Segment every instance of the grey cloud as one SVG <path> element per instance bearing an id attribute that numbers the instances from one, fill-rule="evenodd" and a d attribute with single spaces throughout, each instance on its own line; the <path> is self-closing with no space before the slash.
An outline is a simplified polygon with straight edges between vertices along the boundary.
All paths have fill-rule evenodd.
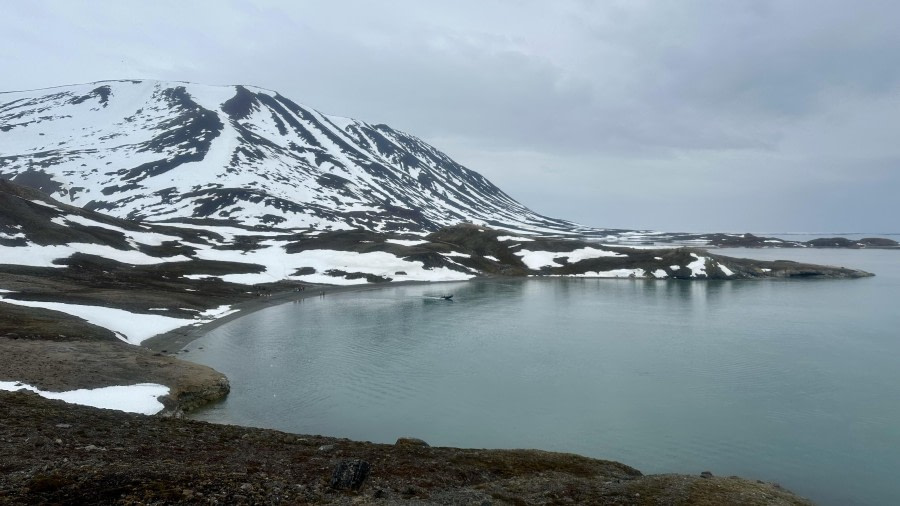
<path id="1" fill-rule="evenodd" d="M 792 222 L 797 229 L 828 228 L 828 223 L 894 224 L 885 216 L 900 215 L 900 204 L 885 200 L 880 208 L 867 195 L 883 196 L 898 187 L 895 132 L 900 131 L 900 64 L 900 32 L 894 28 L 900 5 L 886 1 L 742 1 L 690 0 L 681 2 L 499 1 L 430 2 L 398 0 L 387 3 L 309 0 L 302 2 L 16 2 L 4 7 L 8 28 L 0 37 L 0 88 L 9 90 L 114 78 L 151 78 L 221 84 L 256 84 L 326 112 L 389 124 L 425 139 L 482 173 L 535 210 L 593 225 L 683 229 L 711 227 L 773 229 L 765 223 Z M 847 198 L 858 203 L 837 214 L 828 202 Z"/>

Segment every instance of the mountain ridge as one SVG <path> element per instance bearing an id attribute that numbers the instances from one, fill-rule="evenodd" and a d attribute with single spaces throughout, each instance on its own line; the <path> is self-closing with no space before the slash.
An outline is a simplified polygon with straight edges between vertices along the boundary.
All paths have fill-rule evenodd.
<path id="1" fill-rule="evenodd" d="M 0 154 L 0 176 L 43 190 L 60 200 L 125 218 L 158 221 L 170 219 L 209 218 L 234 223 L 293 228 L 393 230 L 424 233 L 462 222 L 533 233 L 556 234 L 605 234 L 607 229 L 594 229 L 540 215 L 523 206 L 478 173 L 467 169 L 419 138 L 384 125 L 325 114 L 292 101 L 274 91 L 246 85 L 211 86 L 192 83 L 145 81 L 108 81 L 0 94 L 0 141 L 6 146 Z"/>

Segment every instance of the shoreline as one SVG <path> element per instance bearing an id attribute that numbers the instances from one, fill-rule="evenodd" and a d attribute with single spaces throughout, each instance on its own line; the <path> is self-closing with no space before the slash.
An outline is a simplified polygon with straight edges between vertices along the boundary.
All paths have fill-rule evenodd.
<path id="1" fill-rule="evenodd" d="M 355 292 L 360 292 L 404 286 L 426 285 L 437 285 L 447 283 L 457 283 L 475 280 L 494 279 L 487 277 L 476 277 L 469 280 L 437 281 L 404 281 L 381 283 L 371 283 L 352 285 L 307 285 L 304 291 L 297 291 L 293 290 L 274 292 L 270 296 L 260 297 L 232 305 L 232 313 L 205 323 L 194 325 L 189 324 L 161 334 L 156 335 L 143 341 L 137 346 L 159 353 L 164 353 L 174 355 L 190 343 L 216 328 L 229 322 L 270 307 L 276 306 L 294 301 L 326 295 Z"/>
<path id="2" fill-rule="evenodd" d="M 535 505 L 558 504 L 741 504 L 752 506 L 792 505 L 807 506 L 813 504 L 776 484 L 735 477 L 714 476 L 710 471 L 697 474 L 644 474 L 626 464 L 565 453 L 520 449 L 471 449 L 429 446 L 425 441 L 401 436 L 394 444 L 381 444 L 330 437 L 133 414 L 69 404 L 27 392 L 0 392 L 0 411 L 4 412 L 4 423 L 0 425 L 0 449 L 7 472 L 0 473 L 0 503 L 28 504 L 113 503 L 144 504 L 505 504 Z"/>

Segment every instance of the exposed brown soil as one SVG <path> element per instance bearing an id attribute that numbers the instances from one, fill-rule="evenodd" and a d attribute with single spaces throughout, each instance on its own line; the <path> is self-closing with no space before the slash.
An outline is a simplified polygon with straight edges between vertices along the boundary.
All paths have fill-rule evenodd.
<path id="1" fill-rule="evenodd" d="M 673 475 L 642 476 L 640 472 L 623 464 L 573 455 L 530 450 L 485 450 L 430 447 L 416 440 L 404 440 L 393 446 L 314 436 L 301 436 L 269 430 L 220 425 L 173 418 L 150 417 L 64 404 L 27 393 L 0 393 L 0 504 L 292 504 L 315 503 L 338 504 L 491 504 L 500 505 L 565 504 L 724 505 L 797 505 L 810 503 L 774 485 L 732 478 Z M 359 469 L 364 463 L 369 471 L 335 476 L 336 468 Z"/>

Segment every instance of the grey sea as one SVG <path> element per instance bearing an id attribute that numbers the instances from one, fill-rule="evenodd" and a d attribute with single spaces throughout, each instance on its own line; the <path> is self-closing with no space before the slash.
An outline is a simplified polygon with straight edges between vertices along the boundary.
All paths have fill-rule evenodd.
<path id="1" fill-rule="evenodd" d="M 211 366 L 229 376 L 233 389 L 227 400 L 194 415 L 196 419 L 389 443 L 401 436 L 420 437 L 434 446 L 546 449 L 621 461 L 648 473 L 699 473 L 703 471 L 775 482 L 824 505 L 897 504 L 900 499 L 900 271 L 900 250 L 736 250 L 717 253 L 766 259 L 786 259 L 859 268 L 875 273 L 877 277 L 854 280 L 738 281 L 704 282 L 586 279 L 496 280 L 396 287 L 308 299 L 263 310 L 225 324 L 189 345 L 184 357 Z M 453 293 L 452 303 L 438 298 Z"/>

